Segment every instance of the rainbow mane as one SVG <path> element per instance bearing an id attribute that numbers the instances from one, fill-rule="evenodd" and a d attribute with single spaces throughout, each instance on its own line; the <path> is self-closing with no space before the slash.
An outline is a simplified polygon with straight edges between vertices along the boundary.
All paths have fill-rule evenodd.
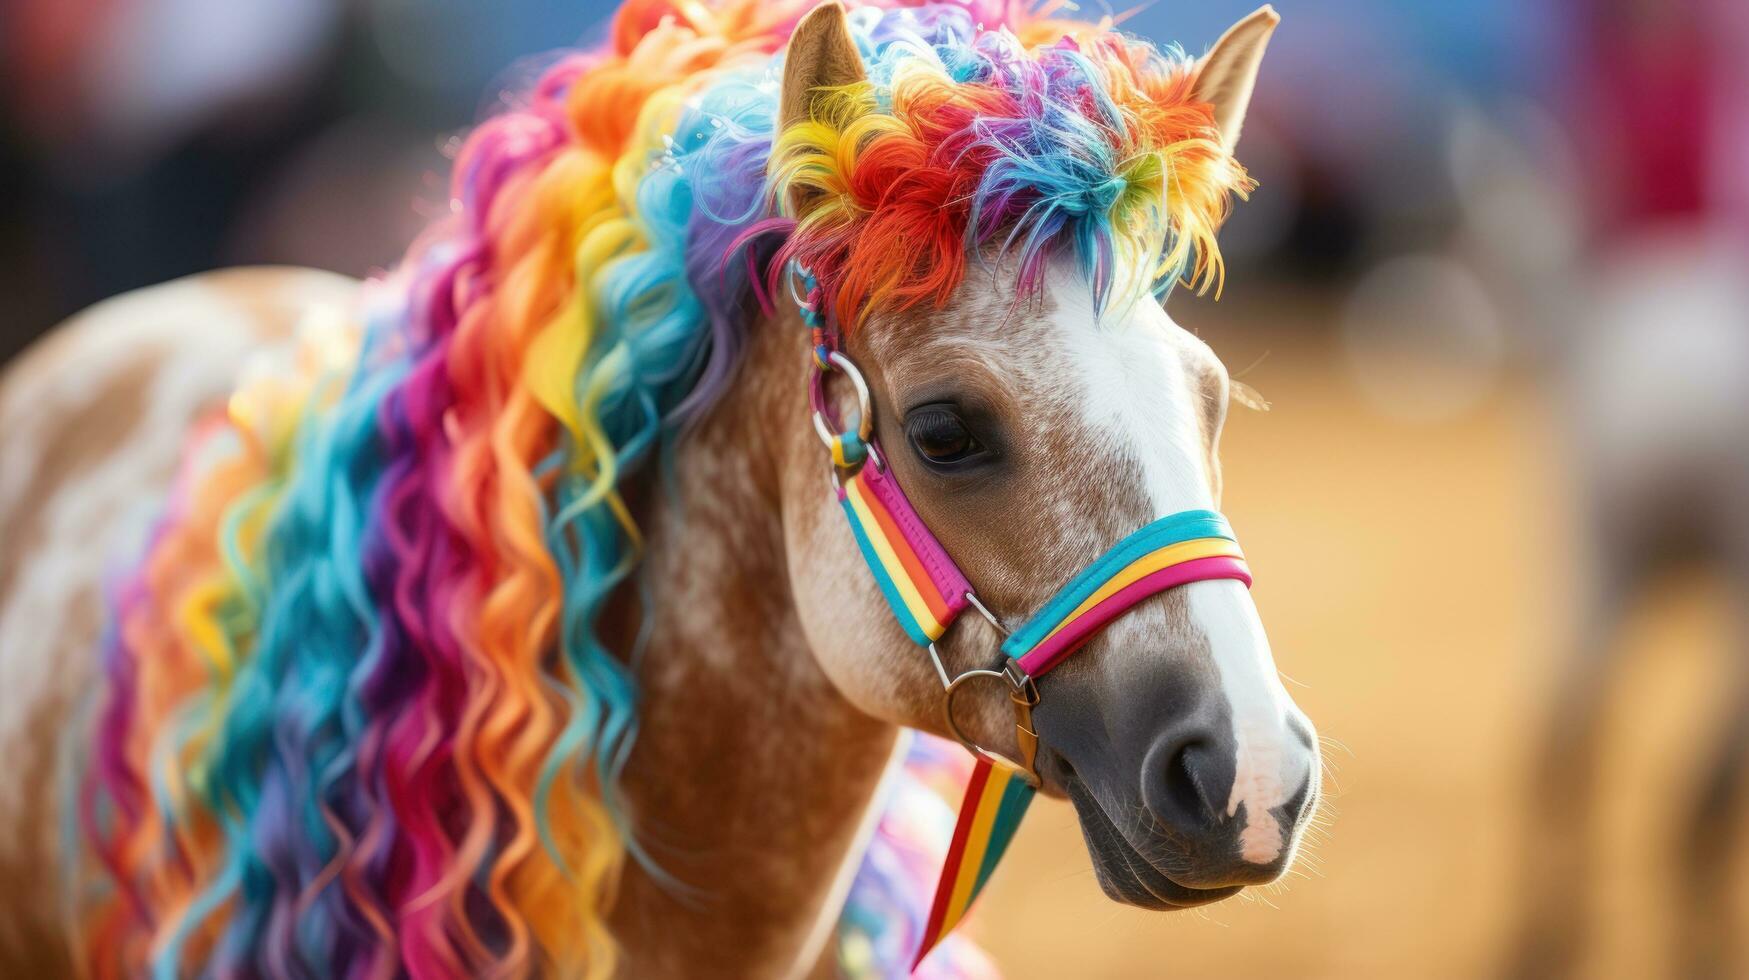
<path id="1" fill-rule="evenodd" d="M 1192 62 L 1092 24 L 1049 19 L 1050 11 L 997 0 L 851 12 L 870 80 L 819 96 L 812 119 L 774 135 L 780 49 L 808 2 L 628 0 L 603 48 L 567 57 L 466 141 L 453 168 L 452 215 L 421 238 L 395 273 L 369 286 L 356 323 L 311 323 L 296 358 L 251 372 L 221 417 L 199 431 L 148 552 L 116 593 L 102 660 L 106 683 L 78 808 L 85 957 L 94 975 L 300 973 L 353 977 L 463 975 L 540 970 L 611 974 L 616 954 L 603 914 L 627 853 L 643 861 L 617 781 L 637 725 L 634 650 L 607 650 L 595 626 L 609 595 L 638 582 L 641 542 L 624 478 L 673 442 L 724 391 L 749 322 L 791 258 L 814 269 L 846 326 L 873 310 L 946 300 L 973 261 L 1007 254 L 1030 289 L 1051 260 L 1077 261 L 1102 297 L 1220 281 L 1213 232 L 1247 178 L 1215 140 L 1210 107 L 1191 100 Z"/>

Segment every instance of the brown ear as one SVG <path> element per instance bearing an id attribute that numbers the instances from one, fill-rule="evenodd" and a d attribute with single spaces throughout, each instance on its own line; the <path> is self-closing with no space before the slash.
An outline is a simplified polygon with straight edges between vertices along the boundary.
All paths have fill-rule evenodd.
<path id="1" fill-rule="evenodd" d="M 1200 60 L 1194 90 L 1195 99 L 1213 104 L 1215 121 L 1223 146 L 1230 152 L 1236 144 L 1266 46 L 1280 18 L 1272 6 L 1266 4 L 1229 29 Z"/>
<path id="2" fill-rule="evenodd" d="M 780 101 L 779 131 L 807 117 L 814 91 L 820 88 L 847 85 L 862 81 L 866 77 L 858 50 L 850 35 L 843 6 L 836 0 L 818 6 L 801 20 L 791 36 L 786 54 Z"/>

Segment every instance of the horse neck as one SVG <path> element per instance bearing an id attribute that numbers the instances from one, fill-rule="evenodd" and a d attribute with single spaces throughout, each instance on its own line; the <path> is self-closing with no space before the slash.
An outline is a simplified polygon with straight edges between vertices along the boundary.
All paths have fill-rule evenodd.
<path id="1" fill-rule="evenodd" d="M 824 454 L 813 437 L 806 411 L 804 328 L 792 318 L 755 322 L 735 379 L 708 419 L 684 441 L 674 463 L 678 494 L 652 483 L 646 494 L 650 635 L 640 667 L 639 733 L 622 784 L 640 843 L 663 871 L 685 885 L 685 892 L 659 882 L 635 862 L 628 863 L 611 922 L 630 971 L 638 975 L 786 975 L 813 968 L 837 909 L 832 897 L 855 856 L 849 852 L 894 740 L 894 728 L 851 707 L 822 673 L 802 637 L 788 581 L 782 487 L 803 477 L 785 467 L 812 463 L 821 494 L 827 493 Z"/>

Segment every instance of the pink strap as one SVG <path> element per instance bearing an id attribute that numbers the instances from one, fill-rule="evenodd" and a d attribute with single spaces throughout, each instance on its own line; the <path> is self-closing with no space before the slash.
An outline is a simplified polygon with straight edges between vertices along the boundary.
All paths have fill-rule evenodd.
<path id="1" fill-rule="evenodd" d="M 888 458 L 882 454 L 880 465 L 865 465 L 861 477 L 864 487 L 874 495 L 894 521 L 903 539 L 924 569 L 933 587 L 947 606 L 951 617 L 955 617 L 968 606 L 966 595 L 972 591 L 971 584 L 923 521 L 892 474 Z M 877 443 L 871 442 L 877 453 L 882 452 Z"/>

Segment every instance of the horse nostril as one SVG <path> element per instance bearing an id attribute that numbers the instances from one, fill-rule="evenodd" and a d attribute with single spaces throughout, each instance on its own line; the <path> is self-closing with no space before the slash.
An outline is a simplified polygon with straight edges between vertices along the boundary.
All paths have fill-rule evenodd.
<path id="1" fill-rule="evenodd" d="M 1182 833 L 1205 834 L 1222 823 L 1225 801 L 1230 792 L 1233 776 L 1233 751 L 1213 728 L 1188 727 L 1161 737 L 1151 749 L 1146 762 L 1147 782 L 1144 793 L 1148 806 L 1164 824 Z"/>
<path id="2" fill-rule="evenodd" d="M 1212 751 L 1204 739 L 1194 739 L 1185 742 L 1174 755 L 1165 773 L 1166 791 L 1176 808 L 1204 819 L 1215 819 L 1217 815 L 1216 804 L 1205 785 L 1207 762 L 1204 757 Z"/>

